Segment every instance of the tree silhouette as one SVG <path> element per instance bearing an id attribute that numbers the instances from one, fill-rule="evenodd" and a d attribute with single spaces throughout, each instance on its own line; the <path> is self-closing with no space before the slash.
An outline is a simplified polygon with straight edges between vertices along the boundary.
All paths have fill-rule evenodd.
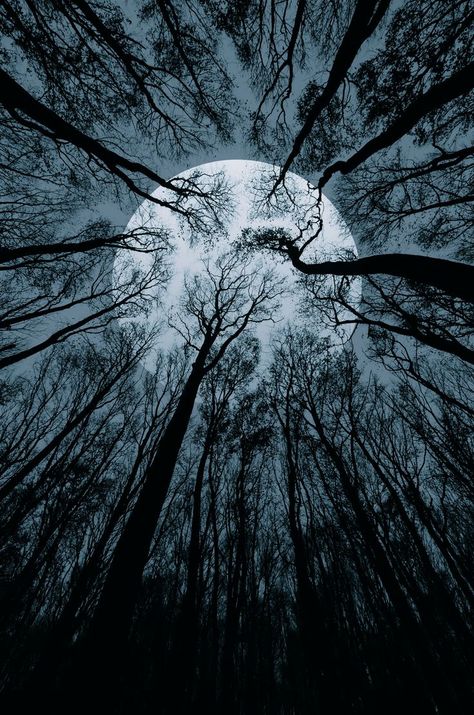
<path id="1" fill-rule="evenodd" d="M 0 233 L 0 701 L 6 713 L 27 711 L 162 714 L 201 712 L 255 715 L 462 713 L 472 712 L 474 575 L 473 312 L 472 188 L 473 10 L 468 0 L 353 0 L 218 1 L 4 0 L 1 4 L 0 174 L 2 217 Z M 236 237 L 225 234 L 238 198 L 231 180 L 204 163 L 230 157 L 265 161 L 271 168 L 247 180 L 255 211 Z M 357 253 L 331 248 L 326 198 L 334 204 L 357 245 Z M 203 261 L 185 273 L 176 239 L 184 237 Z M 297 280 L 281 279 L 274 262 L 285 263 Z M 297 193 L 292 171 L 307 178 L 307 190 Z M 272 323 L 270 339 L 260 324 Z"/>

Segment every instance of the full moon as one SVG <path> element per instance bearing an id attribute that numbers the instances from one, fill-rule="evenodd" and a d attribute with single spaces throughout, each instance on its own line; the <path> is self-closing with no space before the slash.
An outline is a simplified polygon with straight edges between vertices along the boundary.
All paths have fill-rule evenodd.
<path id="1" fill-rule="evenodd" d="M 153 370 L 157 352 L 165 351 L 183 339 L 169 324 L 171 316 L 178 310 L 186 279 L 203 271 L 203 261 L 213 262 L 218 256 L 230 250 L 242 250 L 239 240 L 244 230 L 282 229 L 303 244 L 315 234 L 319 216 L 323 219 L 322 229 L 310 244 L 303 257 L 311 262 L 335 259 L 343 252 L 356 252 L 355 243 L 344 220 L 329 199 L 324 196 L 318 208 L 316 188 L 295 173 L 287 173 L 284 184 L 269 201 L 269 193 L 280 169 L 267 163 L 245 160 L 227 160 L 208 163 L 184 171 L 171 179 L 175 183 L 192 179 L 201 190 L 219 186 L 220 197 L 214 215 L 206 216 L 201 226 L 189 222 L 185 217 L 160 204 L 145 200 L 131 218 L 125 232 L 160 232 L 167 237 L 169 247 L 167 251 L 168 279 L 156 292 L 151 308 L 145 314 L 122 318 L 122 322 L 135 322 L 161 325 L 155 352 L 149 355 L 143 367 Z M 273 333 L 288 325 L 303 325 L 307 317 L 302 308 L 304 288 L 301 284 L 301 274 L 277 253 L 267 252 L 263 255 L 253 252 L 254 269 L 271 268 L 284 289 L 280 307 L 272 321 L 260 324 L 256 331 L 262 347 L 262 360 L 268 360 Z M 118 286 L 120 278 L 132 271 L 144 274 L 153 266 L 154 253 L 118 249 L 114 265 L 114 284 Z M 321 323 L 320 334 L 337 346 L 348 338 L 353 330 L 347 328 L 331 329 Z M 151 195 L 160 201 L 174 202 L 177 198 L 171 190 L 160 187 Z M 359 279 L 352 283 L 350 297 L 353 304 L 359 303 L 361 287 Z M 190 198 L 184 206 L 191 211 L 202 210 L 196 199 Z M 317 328 L 312 318 L 311 329 Z"/>

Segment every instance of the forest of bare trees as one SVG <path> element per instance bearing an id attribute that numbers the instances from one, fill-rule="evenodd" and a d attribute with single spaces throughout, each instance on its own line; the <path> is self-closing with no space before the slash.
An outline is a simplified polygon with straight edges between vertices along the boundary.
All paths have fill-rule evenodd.
<path id="1" fill-rule="evenodd" d="M 468 714 L 474 707 L 474 262 L 473 225 L 474 7 L 465 0 L 0 0 L 0 182 L 0 706 L 3 712 L 148 714 L 283 715 Z M 243 222 L 238 240 L 226 242 L 226 216 L 232 212 L 232 187 L 218 174 L 206 174 L 205 163 L 239 157 L 272 165 L 272 179 L 255 188 L 262 211 L 300 205 L 289 178 L 296 173 L 308 181 L 315 203 L 305 229 Z M 169 215 L 203 254 L 195 273 L 182 276 L 182 292 L 169 311 L 172 280 L 181 271 L 171 231 L 155 222 L 127 225 L 143 203 Z M 327 219 L 325 197 L 336 207 L 358 250 L 319 255 Z M 290 288 L 275 267 L 283 264 L 295 279 Z M 298 314 L 289 312 L 289 290 L 298 298 Z"/>

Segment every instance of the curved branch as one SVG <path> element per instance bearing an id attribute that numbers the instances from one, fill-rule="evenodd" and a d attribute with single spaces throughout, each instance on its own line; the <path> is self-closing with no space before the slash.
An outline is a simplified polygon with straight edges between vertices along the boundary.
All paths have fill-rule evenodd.
<path id="1" fill-rule="evenodd" d="M 321 263 L 308 264 L 301 260 L 299 250 L 289 244 L 287 252 L 295 268 L 308 275 L 317 275 L 364 276 L 383 274 L 413 281 L 435 287 L 454 297 L 474 304 L 474 265 L 429 256 L 393 253 L 369 256 L 350 261 L 328 261 Z"/>
<path id="2" fill-rule="evenodd" d="M 0 68 L 0 102 L 15 120 L 39 131 L 50 138 L 66 142 L 75 146 L 106 167 L 111 173 L 125 181 L 131 190 L 143 196 L 156 203 L 167 206 L 174 210 L 182 211 L 172 204 L 157 199 L 141 190 L 124 172 L 141 175 L 165 188 L 170 190 L 181 196 L 187 196 L 191 194 L 202 195 L 199 190 L 182 188 L 165 179 L 143 164 L 129 159 L 106 147 L 100 142 L 81 131 L 32 96 L 6 72 Z M 21 118 L 18 112 L 33 120 L 34 124 Z"/>
<path id="3" fill-rule="evenodd" d="M 474 88 L 474 61 L 466 66 L 438 84 L 434 85 L 424 93 L 415 98 L 409 106 L 401 113 L 399 117 L 382 132 L 368 142 L 347 160 L 335 162 L 324 171 L 318 183 L 320 192 L 336 172 L 348 174 L 372 156 L 380 151 L 389 147 L 406 134 L 427 114 L 440 108 L 451 101 L 466 94 Z"/>
<path id="4" fill-rule="evenodd" d="M 296 137 L 290 153 L 283 166 L 275 188 L 282 182 L 291 165 L 300 152 L 304 142 L 312 130 L 315 123 L 322 110 L 327 106 L 338 90 L 362 45 L 373 33 L 389 6 L 391 0 L 358 0 L 352 19 L 338 50 L 325 87 L 320 95 L 313 104 L 299 133 Z"/>
<path id="5" fill-rule="evenodd" d="M 127 240 L 134 240 L 133 232 L 129 234 L 119 234 L 109 237 L 88 239 L 80 241 L 68 241 L 53 243 L 37 244 L 11 248 L 5 247 L 0 245 L 0 265 L 13 262 L 21 259 L 25 259 L 64 254 L 74 254 L 83 253 L 104 248 L 122 248 L 126 247 L 129 250 L 137 252 L 147 252 L 156 251 L 157 247 L 153 245 L 149 247 L 134 246 L 127 245 Z M 23 264 L 13 266 L 16 268 L 22 266 Z"/>

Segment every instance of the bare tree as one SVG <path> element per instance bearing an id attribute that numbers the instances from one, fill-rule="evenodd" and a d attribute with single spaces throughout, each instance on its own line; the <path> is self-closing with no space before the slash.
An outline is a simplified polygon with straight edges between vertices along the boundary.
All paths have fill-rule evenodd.
<path id="1" fill-rule="evenodd" d="M 188 349 L 196 350 L 196 356 L 176 407 L 158 444 L 144 476 L 142 488 L 127 522 L 119 538 L 97 607 L 89 629 L 89 639 L 94 651 L 116 652 L 127 636 L 153 536 L 169 489 L 182 443 L 186 433 L 200 386 L 204 378 L 219 362 L 228 348 L 244 331 L 249 325 L 270 319 L 275 300 L 280 292 L 270 274 L 259 275 L 249 268 L 244 273 L 233 255 L 227 255 L 217 260 L 215 269 L 207 264 L 205 275 L 195 277 L 191 285 L 187 285 L 187 294 L 184 302 L 185 314 L 178 329 L 183 335 Z M 189 323 L 186 314 L 194 321 Z M 109 685 L 106 677 L 107 690 Z"/>

